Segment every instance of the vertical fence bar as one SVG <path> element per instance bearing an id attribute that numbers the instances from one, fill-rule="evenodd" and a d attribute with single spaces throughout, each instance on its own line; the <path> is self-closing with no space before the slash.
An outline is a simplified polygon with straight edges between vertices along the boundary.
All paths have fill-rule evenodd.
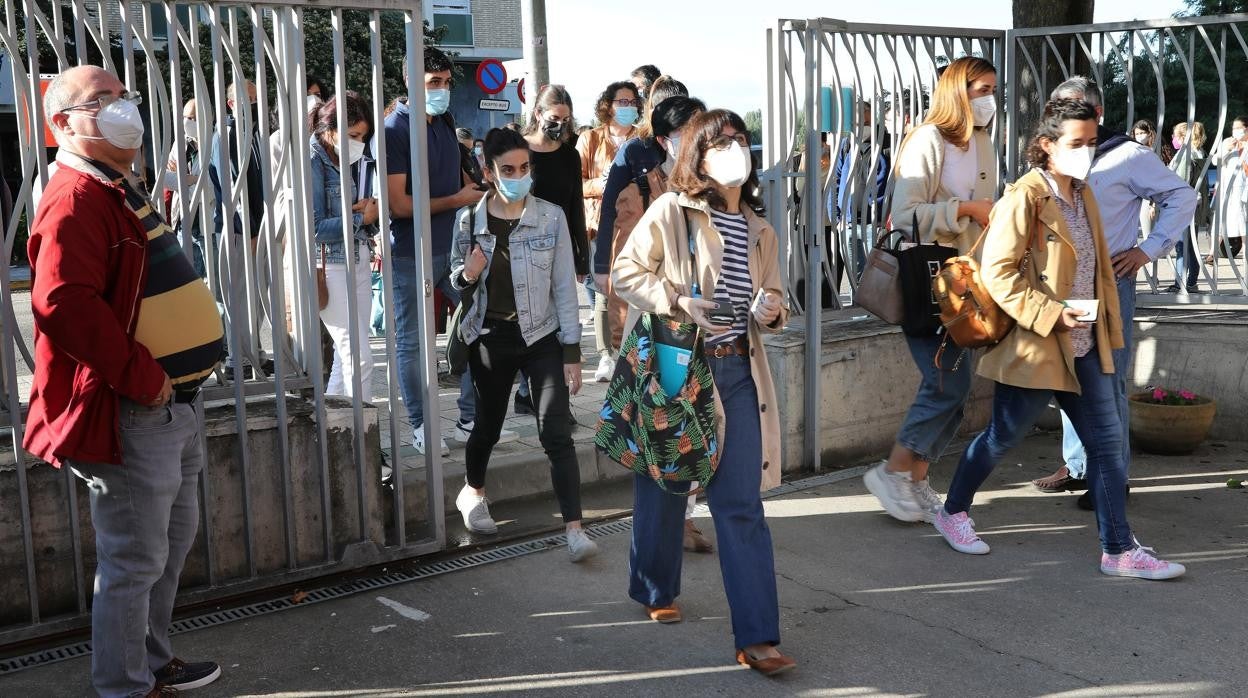
<path id="1" fill-rule="evenodd" d="M 420 343 L 420 369 L 426 445 L 425 461 L 428 503 L 427 509 L 433 519 L 435 540 L 440 544 L 445 540 L 445 510 L 441 453 L 439 448 L 441 429 L 441 414 L 438 392 L 436 352 L 433 318 L 432 248 L 428 180 L 423 157 L 427 152 L 427 129 L 424 122 L 425 104 L 423 49 L 423 33 L 413 9 L 405 19 L 408 51 L 407 56 L 410 142 L 411 188 L 413 200 L 413 226 L 417 252 L 416 267 L 417 285 L 420 295 L 419 329 Z"/>
<path id="2" fill-rule="evenodd" d="M 815 28 L 808 24 L 804 27 L 804 61 L 806 130 L 805 137 L 807 160 L 804 188 L 806 249 L 808 253 L 806 283 L 806 338 L 805 373 L 807 377 L 804 392 L 804 460 L 806 465 L 817 472 L 821 470 L 821 450 L 819 442 L 821 390 L 820 381 L 822 345 L 821 336 L 822 306 L 822 228 L 819 207 L 819 187 L 818 131 L 814 126 L 814 119 L 818 116 L 816 109 L 818 45 Z"/>
<path id="3" fill-rule="evenodd" d="M 396 353 L 393 283 L 393 263 L 391 241 L 391 228 L 386 135 L 384 125 L 385 112 L 384 69 L 381 40 L 382 14 L 374 10 L 370 20 L 373 97 L 373 110 L 376 136 L 374 153 L 377 183 L 375 190 L 379 204 L 379 225 L 383 310 L 385 321 L 385 332 L 387 383 L 387 396 L 393 493 L 392 499 L 396 544 L 401 549 L 407 546 L 404 476 L 404 468 L 400 452 L 400 432 L 401 418 L 398 409 L 401 404 Z"/>

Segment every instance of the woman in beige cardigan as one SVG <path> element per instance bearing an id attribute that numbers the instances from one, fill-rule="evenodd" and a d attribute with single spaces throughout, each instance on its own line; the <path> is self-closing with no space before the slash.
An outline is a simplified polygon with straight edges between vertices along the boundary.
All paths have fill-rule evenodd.
<path id="1" fill-rule="evenodd" d="M 1086 181 L 1097 143 L 1097 116 L 1094 108 L 1081 100 L 1061 99 L 1048 102 L 1027 156 L 1035 168 L 1012 186 L 994 209 L 982 259 L 982 281 L 994 300 L 1019 323 L 1000 343 L 989 349 L 980 364 L 979 374 L 996 382 L 992 417 L 988 428 L 973 440 L 960 461 L 943 508 L 933 524 L 953 549 L 967 554 L 987 554 L 990 548 L 976 534 L 967 512 L 978 489 L 1006 453 L 1023 440 L 1051 399 L 1056 399 L 1088 450 L 1087 478 L 1096 507 L 1102 553 L 1100 569 L 1104 574 L 1162 580 L 1184 574 L 1184 566 L 1159 560 L 1136 542 L 1125 517 L 1126 467 L 1123 456 L 1112 350 L 1123 347 L 1122 325 L 1114 272 L 1096 203 Z"/>
<path id="2" fill-rule="evenodd" d="M 611 284 L 630 307 L 625 330 L 629 332 L 644 311 L 695 322 L 706 332 L 706 352 L 714 381 L 721 460 L 706 493 L 717 533 L 722 576 L 730 610 L 738 661 L 770 676 L 794 667 L 795 661 L 778 653 L 779 617 L 771 539 L 759 493 L 779 484 L 780 462 L 779 425 L 775 392 L 762 341 L 762 332 L 778 332 L 787 320 L 775 232 L 755 211 L 760 203 L 753 194 L 757 179 L 749 160 L 747 129 L 741 118 L 728 110 L 712 110 L 695 118 L 686 128 L 670 183 L 672 190 L 652 202 L 613 264 Z M 634 518 L 630 556 L 630 597 L 644 605 L 650 618 L 663 624 L 682 619 L 674 598 L 679 594 L 685 498 L 664 491 L 648 478 L 637 475 L 634 484 Z M 714 324 L 707 313 L 714 304 L 703 297 L 726 301 L 733 310 L 732 323 Z"/>
<path id="3" fill-rule="evenodd" d="M 912 131 L 901 144 L 894 170 L 895 185 L 891 211 L 892 227 L 912 232 L 923 241 L 951 246 L 950 257 L 967 250 L 986 224 L 992 200 L 997 194 L 999 161 L 987 129 L 997 113 L 995 68 L 982 58 L 964 57 L 952 62 L 943 73 L 934 91 L 932 107 L 924 123 Z M 933 521 L 943 503 L 928 482 L 929 465 L 939 459 L 959 428 L 970 389 L 974 362 L 970 353 L 949 345 L 941 354 L 943 335 L 933 334 L 904 337 L 921 376 L 918 392 L 900 428 L 888 459 L 864 474 L 864 483 L 890 515 L 902 521 Z M 917 218 L 918 231 L 909 230 Z"/>

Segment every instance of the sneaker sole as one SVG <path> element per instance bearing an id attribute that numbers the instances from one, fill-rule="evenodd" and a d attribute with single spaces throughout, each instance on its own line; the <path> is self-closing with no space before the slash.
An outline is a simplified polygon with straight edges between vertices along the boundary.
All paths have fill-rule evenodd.
<path id="1" fill-rule="evenodd" d="M 205 686 L 217 680 L 221 675 L 221 668 L 218 666 L 213 672 L 199 679 L 193 681 L 182 683 L 168 683 L 162 684 L 170 688 L 173 688 L 179 691 L 187 691 Z"/>
<path id="2" fill-rule="evenodd" d="M 895 501 L 887 497 L 887 485 L 882 481 L 881 476 L 877 474 L 876 468 L 871 468 L 863 477 L 864 483 L 870 493 L 876 498 L 887 513 L 896 520 L 909 523 L 915 523 L 923 520 L 923 513 L 908 511 L 897 505 Z"/>
<path id="3" fill-rule="evenodd" d="M 951 548 L 960 553 L 971 555 L 985 555 L 991 552 L 990 548 L 987 544 L 980 541 L 986 547 L 982 550 L 975 550 L 967 546 L 958 544 L 948 538 L 944 532 L 937 526 L 934 526 L 943 539 Z"/>
<path id="4" fill-rule="evenodd" d="M 472 533 L 486 535 L 492 535 L 498 532 L 497 526 L 486 529 L 474 527 L 466 522 L 465 523 L 465 528 Z"/>
<path id="5" fill-rule="evenodd" d="M 1186 571 L 1185 568 L 1181 568 L 1176 571 L 1172 569 L 1156 571 L 1147 571 L 1119 570 L 1111 568 L 1101 567 L 1100 570 L 1103 574 L 1110 576 L 1129 578 L 1135 578 L 1153 581 L 1165 580 L 1177 578 L 1184 575 Z"/>

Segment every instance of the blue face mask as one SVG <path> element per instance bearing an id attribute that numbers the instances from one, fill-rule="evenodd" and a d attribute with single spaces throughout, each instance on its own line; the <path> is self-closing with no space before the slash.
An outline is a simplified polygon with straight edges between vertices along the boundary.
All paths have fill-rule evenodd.
<path id="1" fill-rule="evenodd" d="M 496 187 L 500 196 L 507 201 L 513 203 L 524 198 L 529 194 L 532 184 L 531 174 L 527 174 L 522 177 L 517 179 L 510 179 L 499 177 L 496 180 Z"/>
<path id="2" fill-rule="evenodd" d="M 449 109 L 450 95 L 450 89 L 432 89 L 427 91 L 426 96 L 426 113 L 430 116 L 438 116 L 443 114 Z"/>
<path id="3" fill-rule="evenodd" d="M 630 106 L 628 107 L 618 107 L 615 111 L 614 120 L 618 125 L 626 127 L 634 125 L 638 118 L 638 108 Z"/>

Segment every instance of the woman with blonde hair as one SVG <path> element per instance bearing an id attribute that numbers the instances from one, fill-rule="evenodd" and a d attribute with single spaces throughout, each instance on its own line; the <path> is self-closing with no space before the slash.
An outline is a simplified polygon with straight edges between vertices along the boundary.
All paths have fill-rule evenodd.
<path id="1" fill-rule="evenodd" d="M 1200 270 L 1196 245 L 1196 234 L 1208 218 L 1208 187 L 1204 180 L 1204 164 L 1207 154 L 1202 150 L 1206 139 L 1205 125 L 1198 121 L 1190 123 L 1180 122 L 1173 127 L 1171 144 L 1176 152 L 1168 167 L 1192 186 L 1198 193 L 1198 205 L 1189 234 L 1185 233 L 1174 245 L 1175 264 L 1175 282 L 1163 291 L 1167 293 L 1199 293 L 1198 282 Z"/>
<path id="2" fill-rule="evenodd" d="M 997 77 L 994 65 L 978 57 L 963 57 L 952 62 L 940 75 L 925 122 L 910 132 L 901 144 L 894 168 L 895 187 L 891 212 L 893 227 L 911 232 L 915 239 L 951 246 L 950 256 L 968 251 L 986 225 L 998 185 L 999 157 L 988 130 L 999 110 L 996 101 Z M 968 350 L 959 348 L 936 331 L 926 336 L 905 336 L 910 352 L 921 375 L 919 390 L 902 424 L 888 459 L 865 473 L 864 483 L 891 517 L 904 521 L 933 521 L 944 504 L 928 482 L 928 466 L 940 458 L 960 426 L 971 383 L 974 362 Z M 916 220 L 919 229 L 910 230 Z"/>

